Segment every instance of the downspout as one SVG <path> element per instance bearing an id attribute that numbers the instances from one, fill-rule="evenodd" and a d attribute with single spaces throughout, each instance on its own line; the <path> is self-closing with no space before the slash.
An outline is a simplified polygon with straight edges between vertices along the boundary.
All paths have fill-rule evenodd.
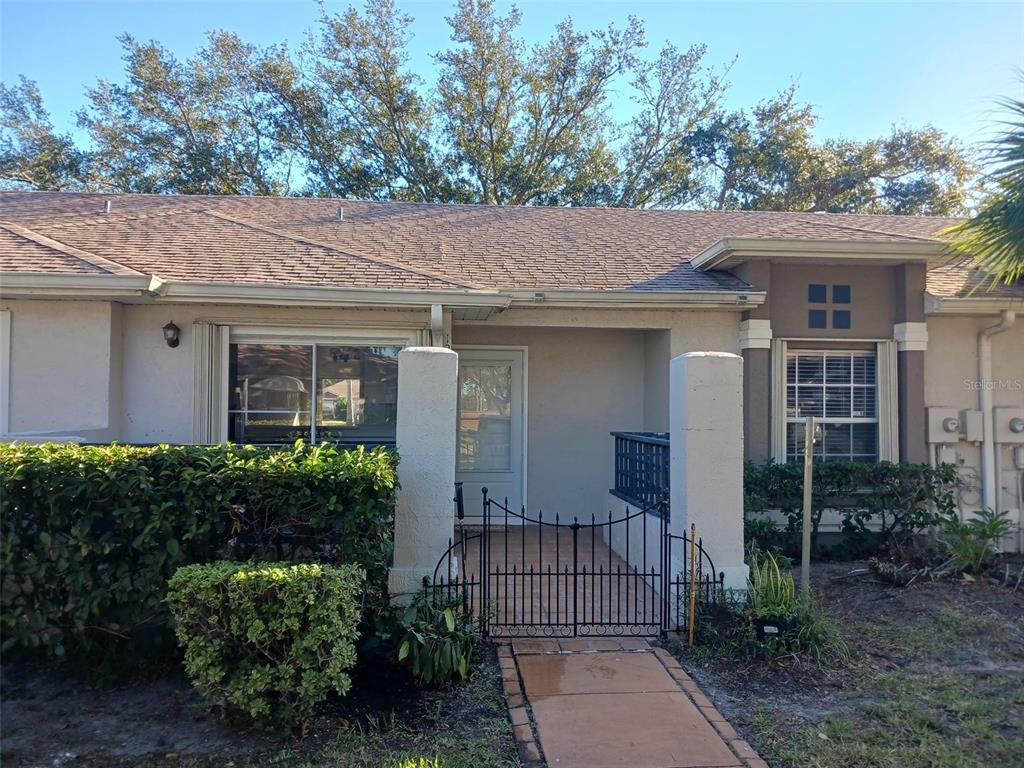
<path id="1" fill-rule="evenodd" d="M 999 324 L 981 330 L 978 335 L 979 402 L 983 420 L 982 467 L 983 497 L 983 508 L 995 510 L 999 502 L 998 484 L 999 480 L 996 471 L 996 452 L 994 436 L 992 369 L 991 338 L 1007 330 L 1014 325 L 1016 314 L 1011 310 L 1003 310 Z"/>

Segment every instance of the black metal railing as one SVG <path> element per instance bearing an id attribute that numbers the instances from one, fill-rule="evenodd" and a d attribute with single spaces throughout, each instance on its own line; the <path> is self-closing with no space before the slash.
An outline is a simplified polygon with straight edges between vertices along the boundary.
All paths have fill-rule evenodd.
<path id="1" fill-rule="evenodd" d="M 692 528 L 690 534 L 671 534 L 666 514 L 642 508 L 617 514 L 576 516 L 530 514 L 489 496 L 486 487 L 483 491 L 483 519 L 481 527 L 467 528 L 459 518 L 456 532 L 424 587 L 428 596 L 450 603 L 457 602 L 477 619 L 482 635 L 494 637 L 566 637 L 604 635 L 650 636 L 690 630 L 691 622 L 706 606 L 718 604 L 724 595 L 724 580 Z M 463 493 L 459 485 L 454 499 L 457 509 Z"/>
<path id="2" fill-rule="evenodd" d="M 669 493 L 670 479 L 669 461 L 670 457 L 669 433 L 612 432 L 615 441 L 614 486 L 610 492 L 617 497 L 639 508 L 660 509 L 658 502 Z"/>

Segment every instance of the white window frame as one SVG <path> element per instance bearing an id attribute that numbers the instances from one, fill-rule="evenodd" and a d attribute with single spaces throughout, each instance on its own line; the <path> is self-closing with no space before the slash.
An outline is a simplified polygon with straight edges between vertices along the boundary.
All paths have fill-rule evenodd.
<path id="1" fill-rule="evenodd" d="M 799 348 L 788 350 L 786 356 L 785 384 L 787 399 L 785 419 L 787 436 L 786 461 L 800 461 L 800 457 L 789 455 L 788 433 L 790 425 L 804 424 L 805 418 L 797 415 L 790 415 L 788 404 L 788 391 L 791 386 L 799 387 L 804 386 L 821 391 L 823 415 L 814 417 L 817 425 L 839 424 L 844 425 L 869 424 L 875 426 L 876 445 L 873 457 L 875 461 L 880 454 L 879 395 L 878 354 L 876 350 L 828 349 Z M 826 392 L 828 388 L 848 388 L 850 392 L 851 411 L 854 400 L 853 394 L 855 389 L 869 389 L 873 391 L 875 416 L 832 416 L 824 415 L 826 404 Z M 803 384 L 788 381 L 788 364 L 791 359 L 796 359 L 797 376 L 799 377 L 799 359 L 803 356 L 816 358 L 821 357 L 822 369 L 822 382 Z M 851 382 L 828 383 L 826 358 L 830 356 L 835 357 L 848 357 L 851 363 Z M 857 357 L 872 359 L 876 367 L 873 384 L 857 384 L 852 381 L 853 359 Z M 862 462 L 864 458 L 854 458 L 852 454 L 845 456 L 839 453 L 835 458 Z M 814 455 L 826 461 L 830 457 L 824 454 L 822 445 L 822 453 Z"/>
<path id="2" fill-rule="evenodd" d="M 309 436 L 311 444 L 317 444 L 316 411 L 317 381 L 317 346 L 351 346 L 355 347 L 396 346 L 403 349 L 420 343 L 422 336 L 421 329 L 341 328 L 262 326 L 231 327 L 228 337 L 223 370 L 227 371 L 230 344 L 283 344 L 305 346 L 312 348 L 312 382 L 310 424 Z M 231 381 L 225 372 L 222 405 L 223 436 L 226 441 L 231 411 L 229 406 Z"/>
<path id="3" fill-rule="evenodd" d="M 878 426 L 878 461 L 899 461 L 898 434 L 898 400 L 896 342 L 892 340 L 865 339 L 777 338 L 771 341 L 771 390 L 770 395 L 771 457 L 778 462 L 785 462 L 787 458 L 786 432 L 788 420 L 786 413 L 786 365 L 789 352 L 828 353 L 859 352 L 867 351 L 866 344 L 874 344 L 876 355 L 876 414 Z M 839 343 L 831 349 L 813 345 L 834 341 Z M 855 347 L 842 347 L 843 343 L 865 345 L 859 349 Z"/>

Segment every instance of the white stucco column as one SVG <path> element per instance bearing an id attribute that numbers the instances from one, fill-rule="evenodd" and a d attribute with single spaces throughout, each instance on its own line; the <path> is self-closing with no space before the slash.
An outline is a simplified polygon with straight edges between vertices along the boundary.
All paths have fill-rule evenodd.
<path id="1" fill-rule="evenodd" d="M 690 352 L 671 359 L 669 384 L 671 532 L 678 535 L 689 531 L 692 522 L 717 571 L 724 572 L 726 589 L 745 589 L 748 570 L 744 562 L 743 529 L 743 434 L 742 357 L 722 352 Z"/>
<path id="2" fill-rule="evenodd" d="M 397 425 L 397 448 L 400 458 L 398 471 L 400 486 L 396 508 L 394 562 L 389 575 L 389 589 L 398 602 L 406 602 L 409 595 L 419 589 L 424 576 L 432 576 L 437 562 L 448 546 L 454 531 L 454 506 L 452 500 L 454 489 L 456 453 L 457 354 L 450 349 L 431 347 L 411 347 L 400 351 L 399 359 Z"/>

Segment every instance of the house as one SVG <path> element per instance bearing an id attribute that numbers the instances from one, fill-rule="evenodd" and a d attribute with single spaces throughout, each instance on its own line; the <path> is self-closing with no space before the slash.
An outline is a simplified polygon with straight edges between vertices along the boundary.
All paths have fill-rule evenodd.
<path id="1" fill-rule="evenodd" d="M 482 486 L 512 507 L 570 516 L 607 510 L 616 481 L 615 433 L 669 433 L 675 399 L 670 361 L 695 350 L 731 353 L 742 360 L 742 455 L 757 460 L 799 457 L 804 416 L 818 416 L 824 432 L 815 449 L 822 459 L 955 462 L 968 482 L 959 500 L 965 512 L 986 506 L 1010 512 L 1018 528 L 1010 547 L 1020 547 L 1024 440 L 1024 324 L 1024 285 L 972 292 L 981 276 L 948 260 L 940 233 L 952 219 L 895 216 L 441 205 L 330 200 L 6 192 L 0 194 L 0 428 L 5 439 L 204 443 L 221 441 L 387 443 L 401 430 L 403 399 L 428 437 L 403 447 L 403 486 L 418 483 L 413 464 L 422 453 L 464 485 L 467 515 L 480 515 Z M 450 348 L 459 356 L 450 383 L 435 371 L 398 378 L 401 349 Z M 429 419 L 450 406 L 454 423 L 449 460 L 446 430 Z M 736 506 L 738 477 L 724 506 Z M 452 493 L 446 486 L 434 502 L 446 504 Z"/>

